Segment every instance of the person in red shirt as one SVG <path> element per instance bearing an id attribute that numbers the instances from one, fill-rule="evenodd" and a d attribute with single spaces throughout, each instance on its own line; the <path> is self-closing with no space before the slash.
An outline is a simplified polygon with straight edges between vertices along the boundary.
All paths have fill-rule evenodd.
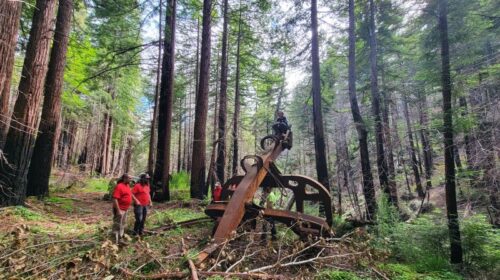
<path id="1" fill-rule="evenodd" d="M 123 238 L 124 234 L 125 227 L 127 215 L 127 211 L 131 204 L 134 198 L 131 191 L 129 184 L 131 177 L 127 174 L 123 174 L 121 178 L 118 182 L 113 192 L 113 232 L 115 237 L 116 243 L 119 243 L 120 239 Z"/>
<path id="2" fill-rule="evenodd" d="M 145 223 L 148 210 L 148 207 L 152 205 L 150 194 L 150 190 L 149 181 L 150 177 L 146 172 L 140 175 L 139 182 L 135 184 L 132 190 L 132 194 L 137 200 L 134 206 L 135 221 L 134 228 L 134 233 L 137 235 L 142 235 L 143 233 Z"/>
<path id="3" fill-rule="evenodd" d="M 215 187 L 213 193 L 213 201 L 219 201 L 221 200 L 221 196 L 222 190 L 221 184 L 220 182 L 216 182 Z"/>

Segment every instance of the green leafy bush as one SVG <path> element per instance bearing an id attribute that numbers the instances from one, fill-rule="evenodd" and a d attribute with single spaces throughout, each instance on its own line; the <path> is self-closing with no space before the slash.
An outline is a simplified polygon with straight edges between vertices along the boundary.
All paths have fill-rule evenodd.
<path id="1" fill-rule="evenodd" d="M 432 213 L 428 215 L 423 215 L 410 222 L 402 222 L 397 219 L 397 210 L 388 205 L 384 198 L 379 202 L 378 221 L 375 232 L 374 246 L 380 250 L 388 250 L 392 258 L 398 262 L 407 264 L 418 273 L 427 273 L 434 272 L 435 279 L 446 279 L 438 277 L 443 273 L 453 271 L 449 261 L 449 236 L 446 217 L 443 213 Z M 500 275 L 500 236 L 497 230 L 491 226 L 483 215 L 476 215 L 461 220 L 461 234 L 464 257 L 463 269 L 467 272 L 474 273 L 475 277 L 480 275 L 487 278 L 491 275 Z"/>
<path id="2" fill-rule="evenodd" d="M 316 275 L 315 279 L 318 280 L 360 280 L 362 279 L 352 272 L 335 270 L 325 270 Z"/>
<path id="3" fill-rule="evenodd" d="M 494 229 L 488 222 L 484 215 L 475 215 L 463 220 L 462 225 L 462 242 L 464 254 L 464 263 L 470 270 L 481 271 L 488 271 L 493 275 L 500 275 L 500 235 L 497 229 Z"/>

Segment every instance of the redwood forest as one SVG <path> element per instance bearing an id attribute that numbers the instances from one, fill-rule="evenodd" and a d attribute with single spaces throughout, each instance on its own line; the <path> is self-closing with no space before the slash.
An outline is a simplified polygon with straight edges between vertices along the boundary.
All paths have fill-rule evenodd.
<path id="1" fill-rule="evenodd" d="M 347 280 L 370 279 L 498 279 L 500 271 L 500 1 L 487 0 L 39 0 L 0 0 L 0 279 L 319 279 Z"/>

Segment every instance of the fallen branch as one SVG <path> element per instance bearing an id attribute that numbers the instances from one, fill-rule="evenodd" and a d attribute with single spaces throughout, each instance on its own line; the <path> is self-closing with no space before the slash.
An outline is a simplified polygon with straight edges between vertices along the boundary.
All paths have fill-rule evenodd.
<path id="1" fill-rule="evenodd" d="M 191 259 L 189 259 L 189 257 L 187 253 L 187 250 L 185 245 L 184 238 L 181 238 L 182 245 L 182 249 L 183 253 L 187 260 L 189 265 L 189 268 L 191 272 L 191 279 L 194 280 L 198 280 L 198 276 L 196 267 Z"/>

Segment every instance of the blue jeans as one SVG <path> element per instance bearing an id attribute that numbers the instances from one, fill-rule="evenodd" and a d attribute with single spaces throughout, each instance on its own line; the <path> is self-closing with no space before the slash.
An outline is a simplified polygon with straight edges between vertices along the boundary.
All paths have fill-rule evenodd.
<path id="1" fill-rule="evenodd" d="M 147 214 L 147 206 L 135 205 L 134 208 L 135 219 L 134 230 L 135 234 L 142 235 L 143 233 L 145 223 Z"/>

